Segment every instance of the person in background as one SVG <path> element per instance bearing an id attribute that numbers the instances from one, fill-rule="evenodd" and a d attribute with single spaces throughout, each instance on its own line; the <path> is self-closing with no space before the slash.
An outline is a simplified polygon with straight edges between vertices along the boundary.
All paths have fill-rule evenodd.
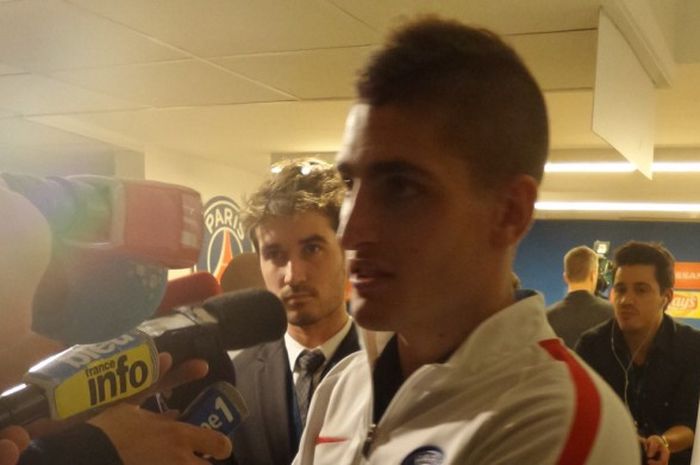
<path id="1" fill-rule="evenodd" d="M 346 191 L 333 165 L 312 158 L 282 162 L 273 167 L 273 175 L 247 200 L 243 213 L 243 222 L 254 243 L 266 288 L 282 300 L 287 313 L 288 327 L 285 336 L 280 340 L 243 350 L 233 358 L 237 387 L 248 403 L 250 416 L 233 434 L 234 456 L 240 465 L 289 465 L 296 453 L 311 395 L 319 381 L 345 356 L 360 349 L 356 333 L 346 310 L 345 300 L 346 276 L 344 255 L 336 235 L 340 205 Z"/>
<path id="2" fill-rule="evenodd" d="M 0 465 L 62 465 L 90 465 L 193 464 L 202 463 L 196 452 L 223 458 L 231 454 L 231 443 L 226 437 L 214 431 L 178 422 L 171 416 L 159 415 L 142 410 L 135 404 L 123 403 L 108 408 L 85 423 L 42 426 L 57 431 L 32 440 L 26 429 L 20 426 L 11 426 L 0 431 Z M 0 218 L 5 219 L 0 226 L 0 265 L 4 274 L 0 289 L 0 311 L 3 317 L 3 324 L 0 328 L 0 387 L 4 389 L 20 382 L 22 376 L 31 365 L 62 349 L 62 345 L 31 331 L 32 302 L 35 290 L 49 262 L 52 242 L 49 226 L 40 213 L 30 202 L 19 195 L 4 188 L 0 180 Z M 189 361 L 168 373 L 171 363 L 170 355 L 160 354 L 163 379 L 155 389 L 165 390 L 205 375 L 207 364 L 201 360 Z"/>
<path id="3" fill-rule="evenodd" d="M 568 347 L 573 349 L 581 334 L 585 331 L 611 318 L 613 314 L 611 304 L 607 301 L 596 296 L 595 292 L 598 278 L 598 255 L 591 248 L 584 246 L 578 246 L 568 251 L 564 257 L 564 269 L 563 278 L 568 287 L 567 294 L 564 299 L 554 304 L 547 309 L 547 318 L 555 333 L 561 338 Z"/>
<path id="4" fill-rule="evenodd" d="M 608 385 L 561 344 L 547 323 L 543 298 L 532 291 L 513 294 L 511 272 L 517 245 L 529 228 L 548 150 L 548 125 L 543 95 L 517 54 L 495 34 L 453 21 L 429 17 L 409 23 L 394 32 L 359 75 L 358 100 L 350 111 L 336 164 L 348 190 L 342 205 L 339 233 L 347 253 L 352 293 L 350 311 L 364 332 L 364 351 L 349 356 L 326 377 L 316 391 L 295 464 L 519 464 L 638 464 L 639 452 L 631 419 Z"/>
<path id="5" fill-rule="evenodd" d="M 576 346 L 576 352 L 605 379 L 627 406 L 635 421 L 640 440 L 645 451 L 645 463 L 652 465 L 690 465 L 700 387 L 700 332 L 675 321 L 664 312 L 673 299 L 674 276 L 674 258 L 666 248 L 659 244 L 631 241 L 616 250 L 613 259 L 613 294 L 614 319 L 584 333 Z"/>

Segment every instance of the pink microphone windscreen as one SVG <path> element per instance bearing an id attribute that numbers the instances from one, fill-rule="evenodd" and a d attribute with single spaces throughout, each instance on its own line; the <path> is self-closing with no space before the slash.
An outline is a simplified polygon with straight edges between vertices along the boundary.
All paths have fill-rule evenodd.
<path id="1" fill-rule="evenodd" d="M 172 309 L 183 306 L 190 306 L 200 304 L 205 300 L 222 292 L 221 287 L 215 277 L 210 273 L 203 271 L 167 281 L 166 287 L 164 296 L 154 315 L 156 317 L 168 314 Z"/>

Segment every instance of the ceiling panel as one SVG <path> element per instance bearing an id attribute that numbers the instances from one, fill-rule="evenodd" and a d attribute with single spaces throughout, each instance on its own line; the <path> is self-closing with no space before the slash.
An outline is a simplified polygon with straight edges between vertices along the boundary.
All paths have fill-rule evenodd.
<path id="1" fill-rule="evenodd" d="M 115 132 L 137 141 L 144 141 L 145 146 L 156 146 L 218 161 L 260 172 L 266 171 L 270 154 L 280 152 L 335 151 L 341 139 L 345 118 L 351 105 L 351 101 L 318 101 L 314 102 L 292 102 L 171 109 L 72 115 L 72 119 L 83 125 Z M 61 117 L 49 117 L 37 118 L 47 124 L 62 126 L 64 122 Z"/>
<path id="2" fill-rule="evenodd" d="M 140 34 L 63 2 L 55 0 L 25 0 L 17 2 L 0 3 L 0 61 L 9 65 L 18 66 L 31 70 L 45 70 L 169 60 L 183 58 L 182 54 L 146 38 Z"/>
<path id="3" fill-rule="evenodd" d="M 362 66 L 371 52 L 372 47 L 354 47 L 258 55 L 214 59 L 212 60 L 228 68 L 253 79 L 263 82 L 303 99 L 342 98 L 350 98 L 354 96 L 354 83 L 358 69 Z"/>
<path id="4" fill-rule="evenodd" d="M 138 104 L 91 91 L 42 76 L 32 74 L 0 75 L 0 108 L 4 108 L 23 115 L 31 115 L 51 113 L 65 113 L 95 111 L 118 110 L 138 108 Z"/>
<path id="5" fill-rule="evenodd" d="M 288 100 L 293 98 L 257 84 L 211 65 L 197 60 L 184 60 L 184 61 L 139 65 L 132 65 L 109 68 L 89 69 L 58 72 L 51 74 L 62 80 L 84 87 L 151 106 L 160 107 L 257 102 Z"/>
<path id="6" fill-rule="evenodd" d="M 677 24 L 675 28 L 675 43 L 676 59 L 681 62 L 688 63 L 700 63 L 700 26 L 700 3 L 696 0 L 680 0 L 677 13 Z"/>
<path id="7" fill-rule="evenodd" d="M 672 88 L 657 90 L 657 107 L 655 141 L 657 145 L 685 145 L 700 146 L 700 63 L 681 65 L 676 68 L 676 78 Z M 700 161 L 700 150 L 697 157 Z"/>
<path id="8" fill-rule="evenodd" d="M 541 87 L 545 90 L 590 89 L 594 88 L 597 36 L 597 30 L 580 31 L 510 36 L 508 41 L 522 57 L 526 64 L 530 68 Z"/>
<path id="9" fill-rule="evenodd" d="M 0 75 L 13 74 L 20 74 L 26 72 L 26 71 L 16 67 L 10 66 L 6 64 L 2 63 L 0 63 Z"/>
<path id="10" fill-rule="evenodd" d="M 227 56 L 243 53 L 298 50 L 314 48 L 364 45 L 376 42 L 379 38 L 376 32 L 324 0 L 289 1 L 285 0 L 173 0 L 169 1 L 147 0 L 69 0 L 74 4 L 100 15 L 131 27 L 202 57 Z"/>
<path id="11" fill-rule="evenodd" d="M 420 0 L 329 0 L 345 11 L 378 30 L 383 30 L 396 24 L 405 17 L 427 13 L 437 13 L 442 16 L 455 18 L 465 22 L 489 28 L 502 34 L 511 34 L 596 28 L 600 0 Z"/>

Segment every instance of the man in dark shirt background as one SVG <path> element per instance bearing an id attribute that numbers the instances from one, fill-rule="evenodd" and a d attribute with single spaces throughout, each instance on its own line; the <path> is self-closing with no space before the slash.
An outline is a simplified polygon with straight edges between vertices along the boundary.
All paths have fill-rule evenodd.
<path id="1" fill-rule="evenodd" d="M 641 443 L 646 451 L 647 463 L 651 465 L 690 465 L 700 386 L 700 331 L 678 323 L 664 313 L 673 297 L 674 275 L 674 258 L 662 245 L 630 241 L 615 252 L 614 267 L 613 301 L 615 318 L 584 333 L 576 346 L 577 353 L 605 379 L 624 401 L 635 421 Z"/>
<path id="2" fill-rule="evenodd" d="M 558 336 L 562 338 L 568 347 L 573 348 L 583 332 L 611 318 L 613 313 L 611 304 L 605 300 L 595 296 L 598 273 L 598 256 L 594 250 L 585 246 L 578 246 L 568 251 L 564 257 L 564 269 L 563 278 L 568 287 L 568 292 L 564 299 L 554 304 L 548 308 L 547 317 L 550 324 Z"/>

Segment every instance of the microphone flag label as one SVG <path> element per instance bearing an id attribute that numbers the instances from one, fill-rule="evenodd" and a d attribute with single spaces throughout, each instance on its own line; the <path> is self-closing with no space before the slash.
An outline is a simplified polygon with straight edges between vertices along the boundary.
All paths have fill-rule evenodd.
<path id="1" fill-rule="evenodd" d="M 213 384 L 200 393 L 180 416 L 179 420 L 188 423 L 215 430 L 228 436 L 248 415 L 248 410 L 244 400 L 238 390 L 227 382 L 220 381 Z"/>
<path id="2" fill-rule="evenodd" d="M 130 397 L 149 388 L 157 380 L 158 370 L 158 352 L 152 339 L 139 331 L 133 331 L 116 338 L 102 343 L 74 346 L 32 367 L 23 381 L 44 387 L 50 405 L 52 419 L 63 419 L 120 400 Z"/>

